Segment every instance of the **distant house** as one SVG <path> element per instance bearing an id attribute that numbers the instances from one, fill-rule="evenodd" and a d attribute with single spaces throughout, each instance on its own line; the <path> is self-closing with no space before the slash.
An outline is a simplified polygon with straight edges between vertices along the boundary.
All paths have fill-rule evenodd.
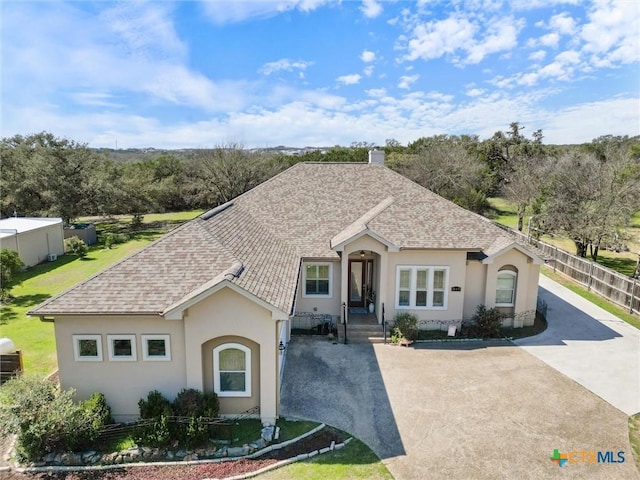
<path id="1" fill-rule="evenodd" d="M 263 422 L 272 423 L 278 417 L 281 375 L 293 321 L 309 317 L 353 324 L 371 301 L 377 321 L 390 320 L 398 312 L 416 313 L 425 329 L 458 324 L 471 317 L 479 304 L 498 307 L 507 314 L 506 324 L 515 326 L 532 325 L 535 316 L 540 259 L 487 219 L 465 210 L 385 167 L 384 152 L 373 150 L 368 163 L 300 163 L 237 198 L 186 223 L 130 257 L 38 306 L 30 314 L 54 323 L 61 385 L 75 388 L 82 399 L 97 391 L 104 392 L 117 420 L 134 419 L 138 414 L 137 401 L 155 388 L 171 399 L 184 387 L 218 392 L 223 414 L 235 414 L 256 408 Z"/>
<path id="2" fill-rule="evenodd" d="M 87 223 L 76 223 L 69 225 L 64 228 L 64 238 L 78 237 L 80 240 L 84 241 L 86 245 L 93 245 L 97 243 L 97 234 L 96 230 L 95 225 Z"/>
<path id="3" fill-rule="evenodd" d="M 54 259 L 64 254 L 64 244 L 63 223 L 61 218 L 10 217 L 0 220 L 0 247 L 16 251 L 26 266 L 32 266 L 45 261 Z"/>

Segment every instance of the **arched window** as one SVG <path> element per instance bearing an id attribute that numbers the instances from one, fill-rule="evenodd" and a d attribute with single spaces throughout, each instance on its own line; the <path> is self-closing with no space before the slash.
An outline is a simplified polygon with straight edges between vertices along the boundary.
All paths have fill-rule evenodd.
<path id="1" fill-rule="evenodd" d="M 510 269 L 503 269 L 498 272 L 496 291 L 496 306 L 510 307 L 515 305 L 515 299 L 517 276 L 517 271 Z"/>
<path id="2" fill-rule="evenodd" d="M 214 383 L 214 390 L 217 395 L 223 397 L 251 397 L 251 350 L 247 347 L 241 344 L 235 343 L 227 343 L 218 346 L 213 351 Z"/>

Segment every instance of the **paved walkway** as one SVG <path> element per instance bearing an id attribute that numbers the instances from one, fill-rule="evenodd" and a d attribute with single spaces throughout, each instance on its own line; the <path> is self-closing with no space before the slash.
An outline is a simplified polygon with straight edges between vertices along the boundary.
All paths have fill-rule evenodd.
<path id="1" fill-rule="evenodd" d="M 640 412 L 640 331 L 545 276 L 541 275 L 539 294 L 548 304 L 548 328 L 540 335 L 519 340 L 515 343 L 557 370 L 585 387 L 628 415 Z"/>
<path id="2" fill-rule="evenodd" d="M 282 416 L 322 421 L 351 433 L 369 445 L 387 466 L 396 479 L 585 479 L 640 479 L 631 454 L 626 415 L 524 350 L 508 342 L 477 342 L 420 344 L 413 348 L 382 345 L 333 344 L 327 340 L 296 337 L 288 346 L 281 400 Z M 625 451 L 626 462 L 617 464 L 577 464 L 560 467 L 549 460 L 555 448 L 564 453 L 573 450 Z"/>

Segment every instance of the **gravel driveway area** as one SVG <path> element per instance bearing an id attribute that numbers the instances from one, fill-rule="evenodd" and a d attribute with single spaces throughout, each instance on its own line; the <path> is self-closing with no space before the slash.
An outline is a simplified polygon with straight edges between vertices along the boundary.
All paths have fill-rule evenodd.
<path id="1" fill-rule="evenodd" d="M 288 346 L 282 393 L 282 415 L 325 422 L 351 433 L 362 440 L 374 450 L 397 479 L 539 479 L 543 478 L 576 479 L 640 479 L 634 463 L 628 436 L 627 415 L 517 346 L 507 342 L 480 342 L 419 344 L 414 348 L 381 345 L 333 344 L 325 340 L 297 337 Z M 549 459 L 556 448 L 563 454 L 572 451 L 624 451 L 626 462 L 613 464 L 570 464 L 560 467 Z"/>

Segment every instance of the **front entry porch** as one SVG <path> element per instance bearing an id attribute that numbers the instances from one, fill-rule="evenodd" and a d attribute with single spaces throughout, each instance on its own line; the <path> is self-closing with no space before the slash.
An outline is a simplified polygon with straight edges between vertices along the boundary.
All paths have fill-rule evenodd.
<path id="1" fill-rule="evenodd" d="M 364 314 L 359 314 L 349 313 L 347 317 L 347 338 L 349 343 L 384 343 L 384 334 L 383 325 L 379 323 L 376 315 L 370 313 Z M 344 343 L 344 324 L 338 325 L 338 339 L 340 343 Z"/>

